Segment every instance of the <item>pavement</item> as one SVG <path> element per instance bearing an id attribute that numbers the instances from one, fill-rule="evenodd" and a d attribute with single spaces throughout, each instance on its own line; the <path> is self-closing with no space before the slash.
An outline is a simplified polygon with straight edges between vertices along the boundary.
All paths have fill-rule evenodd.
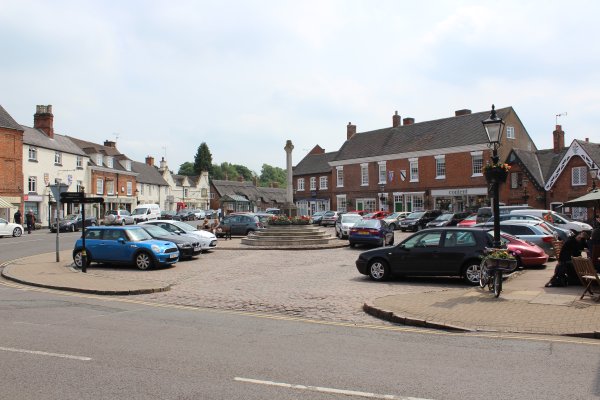
<path id="1" fill-rule="evenodd" d="M 373 299 L 365 299 L 363 310 L 373 316 L 393 323 L 454 331 L 520 333 L 574 336 L 600 339 L 600 303 L 587 296 L 581 301 L 582 286 L 554 288 L 543 287 L 554 271 L 554 263 L 550 263 L 546 268 L 526 269 L 514 273 L 504 281 L 503 290 L 499 298 L 495 298 L 492 292 L 476 287 L 452 288 L 427 292 L 392 295 Z M 83 273 L 73 267 L 70 249 L 59 253 L 60 262 L 56 260 L 56 253 L 49 253 L 13 260 L 0 265 L 2 277 L 27 285 L 61 290 L 106 295 L 126 295 L 145 294 L 170 290 L 170 285 L 160 281 L 144 279 L 131 280 L 97 275 L 92 272 Z M 238 237 L 231 240 L 220 240 L 216 251 L 226 251 L 240 249 L 250 250 L 250 246 L 242 245 Z"/>

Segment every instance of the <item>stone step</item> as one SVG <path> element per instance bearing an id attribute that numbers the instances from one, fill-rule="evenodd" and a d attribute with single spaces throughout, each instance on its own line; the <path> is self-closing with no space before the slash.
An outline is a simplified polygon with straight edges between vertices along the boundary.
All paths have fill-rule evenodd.
<path id="1" fill-rule="evenodd" d="M 331 236 L 329 233 L 321 231 L 313 232 L 301 232 L 279 231 L 275 231 L 275 232 L 263 230 L 261 231 L 257 231 L 253 232 L 253 236 L 268 237 L 293 236 L 300 237 L 298 238 L 304 237 L 327 236 Z"/>
<path id="2" fill-rule="evenodd" d="M 307 239 L 297 240 L 299 239 L 291 240 L 282 240 L 281 238 L 273 239 L 267 239 L 263 238 L 259 239 L 251 237 L 241 238 L 241 243 L 246 245 L 255 246 L 283 247 L 288 248 L 297 246 L 299 247 L 316 245 L 329 244 L 331 240 L 339 240 L 336 238 L 321 238 Z"/>

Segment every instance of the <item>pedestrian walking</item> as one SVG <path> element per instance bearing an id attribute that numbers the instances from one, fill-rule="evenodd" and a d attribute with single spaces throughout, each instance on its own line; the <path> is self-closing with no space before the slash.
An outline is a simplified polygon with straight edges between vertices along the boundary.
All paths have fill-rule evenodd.
<path id="1" fill-rule="evenodd" d="M 22 221 L 21 214 L 20 210 L 19 209 L 15 212 L 14 217 L 14 223 L 18 224 L 20 225 Z"/>
<path id="2" fill-rule="evenodd" d="M 31 232 L 31 230 L 35 230 L 35 215 L 34 215 L 32 210 L 28 210 L 30 211 L 26 214 L 25 220 L 26 218 L 26 222 L 28 234 L 32 233 Z"/>

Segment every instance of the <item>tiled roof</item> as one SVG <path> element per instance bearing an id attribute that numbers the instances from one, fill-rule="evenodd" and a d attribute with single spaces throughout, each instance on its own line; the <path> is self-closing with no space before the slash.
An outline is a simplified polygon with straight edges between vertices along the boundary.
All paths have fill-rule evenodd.
<path id="1" fill-rule="evenodd" d="M 41 130 L 25 126 L 21 126 L 21 128 L 24 132 L 23 139 L 24 144 L 71 154 L 84 156 L 87 154 L 72 141 L 69 137 L 57 134 L 54 134 L 54 138 L 50 138 Z"/>
<path id="2" fill-rule="evenodd" d="M 164 186 L 168 186 L 168 184 L 156 167 L 147 164 L 142 162 L 132 161 L 132 170 L 138 174 L 136 179 L 138 183 L 152 184 L 157 185 Z"/>
<path id="3" fill-rule="evenodd" d="M 544 176 L 542 174 L 542 170 L 539 163 L 538 158 L 535 152 L 518 149 L 514 148 L 513 151 L 528 171 L 531 176 L 535 181 L 534 184 L 538 187 L 543 189 L 545 182 Z"/>
<path id="4" fill-rule="evenodd" d="M 585 150 L 592 159 L 596 165 L 596 166 L 600 166 L 600 144 L 596 143 L 593 143 L 580 140 L 577 140 L 578 144 Z"/>
<path id="5" fill-rule="evenodd" d="M 22 130 L 22 128 L 8 113 L 0 104 L 0 126 L 1 128 L 5 128 L 17 130 Z"/>
<path id="6" fill-rule="evenodd" d="M 548 180 L 557 167 L 559 163 L 564 157 L 569 148 L 565 148 L 558 153 L 554 153 L 553 149 L 546 149 L 537 151 L 536 153 L 544 179 L 544 183 Z"/>
<path id="7" fill-rule="evenodd" d="M 489 143 L 482 121 L 489 117 L 489 111 L 476 113 L 388 128 L 355 134 L 343 144 L 332 161 L 337 161 L 421 151 Z M 509 113 L 514 112 L 511 106 L 496 110 L 499 117 L 505 119 Z"/>
<path id="8" fill-rule="evenodd" d="M 328 162 L 334 159 L 338 152 L 328 152 L 330 153 L 314 154 L 308 154 L 294 167 L 293 171 L 293 175 L 303 175 L 325 173 L 331 173 L 331 168 Z"/>
<path id="9" fill-rule="evenodd" d="M 105 156 L 109 156 L 114 158 L 113 169 L 120 171 L 128 172 L 117 160 L 129 160 L 129 158 L 123 154 L 118 151 L 115 147 L 110 147 L 95 143 L 68 136 L 67 137 L 83 150 L 86 154 L 90 156 L 90 163 L 94 166 L 98 166 L 96 163 L 96 159 L 93 155 L 97 154 L 101 154 Z M 104 163 L 101 167 L 109 168 Z"/>
<path id="10" fill-rule="evenodd" d="M 286 189 L 278 188 L 273 188 L 257 187 L 251 182 L 243 181 L 245 182 L 220 180 L 212 180 L 211 182 L 221 198 L 226 195 L 229 196 L 240 195 L 254 202 L 269 202 L 286 203 Z"/>

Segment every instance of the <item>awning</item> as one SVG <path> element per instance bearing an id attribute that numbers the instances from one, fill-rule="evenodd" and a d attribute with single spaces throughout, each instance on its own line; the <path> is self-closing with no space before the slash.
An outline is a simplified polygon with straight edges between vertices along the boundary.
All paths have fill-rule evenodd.
<path id="1" fill-rule="evenodd" d="M 0 208 L 11 208 L 16 207 L 13 204 L 4 199 L 0 197 Z"/>

